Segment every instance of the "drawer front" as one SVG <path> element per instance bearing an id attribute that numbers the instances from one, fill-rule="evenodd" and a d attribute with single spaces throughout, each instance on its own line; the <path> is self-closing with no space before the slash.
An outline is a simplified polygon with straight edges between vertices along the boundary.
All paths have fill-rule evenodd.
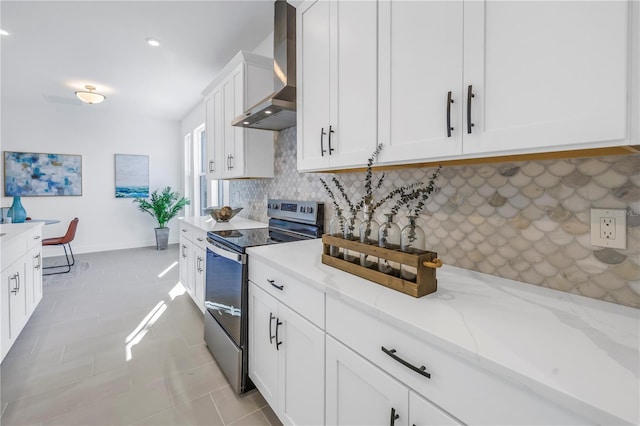
<path id="1" fill-rule="evenodd" d="M 27 235 L 27 239 L 28 249 L 30 250 L 35 247 L 42 244 L 42 227 L 38 226 L 28 232 Z"/>
<path id="2" fill-rule="evenodd" d="M 420 394 L 467 424 L 589 424 L 589 422 L 524 388 L 503 379 L 472 364 L 387 324 L 341 301 L 327 296 L 327 332 Z"/>
<path id="3" fill-rule="evenodd" d="M 192 226 L 183 222 L 180 222 L 180 236 L 188 239 L 201 249 L 206 250 L 206 240 L 207 232 L 199 228 Z"/>
<path id="4" fill-rule="evenodd" d="M 275 268 L 261 260 L 248 256 L 248 261 L 249 279 L 259 287 L 320 328 L 324 330 L 324 317 L 325 297 L 324 292 L 298 280 Z"/>

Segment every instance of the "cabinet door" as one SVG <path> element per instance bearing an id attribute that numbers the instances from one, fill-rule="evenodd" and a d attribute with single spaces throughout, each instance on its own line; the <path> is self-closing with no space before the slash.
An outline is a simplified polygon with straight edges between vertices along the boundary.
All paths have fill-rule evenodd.
<path id="1" fill-rule="evenodd" d="M 180 239 L 180 281 L 184 287 L 187 292 L 192 293 L 191 278 L 193 275 L 191 257 L 191 243 L 186 238 L 182 237 Z"/>
<path id="2" fill-rule="evenodd" d="M 461 425 L 463 424 L 440 409 L 429 401 L 419 396 L 414 392 L 410 390 L 409 401 L 409 424 L 416 426 L 422 426 Z"/>
<path id="3" fill-rule="evenodd" d="M 328 136 L 331 142 L 330 164 L 331 168 L 340 167 L 353 167 L 366 165 L 367 159 L 375 149 L 378 140 L 377 127 L 377 69 L 378 63 L 377 27 L 378 1 L 347 1 L 339 0 L 330 2 L 331 15 L 330 60 L 330 92 L 331 96 L 330 119 L 331 132 Z"/>
<path id="4" fill-rule="evenodd" d="M 324 343 L 324 332 L 283 304 L 278 305 L 278 318 L 282 324 L 278 329 L 278 336 L 281 343 L 278 348 L 279 361 L 278 359 L 279 393 L 278 413 L 284 424 L 301 425 L 324 425 L 324 380 L 325 376 Z"/>
<path id="5" fill-rule="evenodd" d="M 232 120 L 243 112 L 243 100 L 244 64 L 240 64 L 234 70 L 222 83 L 223 99 L 224 159 L 223 176 L 227 178 L 242 176 L 244 172 L 244 128 L 240 127 L 235 127 L 231 125 Z"/>
<path id="6" fill-rule="evenodd" d="M 414 162 L 418 160 L 462 154 L 462 95 L 461 91 L 463 48 L 463 5 L 461 1 L 391 1 L 380 2 L 379 59 L 380 66 L 379 123 L 380 130 L 379 141 L 385 145 L 379 157 L 380 162 Z M 447 109 L 450 113 L 450 137 L 447 131 Z M 452 103 L 448 103 L 450 91 Z"/>
<path id="7" fill-rule="evenodd" d="M 3 271 L 2 276 L 2 284 L 3 298 L 8 302 L 3 304 L 2 308 L 3 312 L 3 340 L 7 344 L 2 346 L 7 350 L 13 343 L 19 334 L 27 320 L 27 286 L 25 270 L 26 261 L 27 257 L 25 256 Z"/>
<path id="8" fill-rule="evenodd" d="M 207 179 L 217 179 L 221 177 L 223 170 L 223 166 L 224 162 L 222 158 L 223 130 L 222 90 L 217 86 L 205 99 L 205 112 L 208 162 L 207 175 Z"/>
<path id="9" fill-rule="evenodd" d="M 507 2 L 465 2 L 464 92 L 472 84 L 475 96 L 472 100 L 471 117 L 474 124 L 471 134 L 464 133 L 464 153 L 475 153 L 522 150 L 545 147 L 547 151 L 570 145 L 623 139 L 626 134 L 627 107 L 628 1 L 567 1 L 547 2 L 527 1 Z"/>
<path id="10" fill-rule="evenodd" d="M 304 3 L 298 7 L 296 23 L 297 28 L 297 165 L 299 170 L 308 170 L 328 167 L 329 163 L 328 128 L 330 124 L 330 20 L 330 1 L 313 0 Z"/>
<path id="11" fill-rule="evenodd" d="M 42 272 L 41 247 L 39 246 L 30 251 L 26 259 L 25 282 L 26 292 L 26 313 L 31 314 L 34 310 L 42 298 Z"/>
<path id="12" fill-rule="evenodd" d="M 277 314 L 278 304 L 277 300 L 260 289 L 254 284 L 249 282 L 249 376 L 265 399 L 275 410 L 278 406 L 278 354 L 275 343 L 275 336 L 278 319 Z"/>
<path id="13" fill-rule="evenodd" d="M 326 339 L 326 416 L 327 424 L 338 425 L 408 425 L 408 389 L 360 356 L 329 336 Z M 393 414 L 398 417 L 394 421 L 390 421 Z"/>
<path id="14" fill-rule="evenodd" d="M 195 267 L 193 289 L 194 300 L 199 309 L 204 312 L 204 293 L 205 275 L 205 271 L 206 251 L 195 245 L 194 244 L 194 249 Z"/>

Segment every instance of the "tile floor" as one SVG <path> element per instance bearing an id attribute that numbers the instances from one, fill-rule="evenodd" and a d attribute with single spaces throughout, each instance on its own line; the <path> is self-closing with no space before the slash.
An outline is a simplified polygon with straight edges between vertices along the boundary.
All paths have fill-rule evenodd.
<path id="1" fill-rule="evenodd" d="M 177 283 L 179 274 L 177 244 L 163 252 L 151 247 L 77 255 L 72 273 L 45 277 L 43 299 L 1 366 L 1 425 L 268 425 L 281 424 L 257 390 L 241 398 L 234 394 L 203 342 L 203 316 Z M 45 258 L 45 266 L 54 260 Z"/>

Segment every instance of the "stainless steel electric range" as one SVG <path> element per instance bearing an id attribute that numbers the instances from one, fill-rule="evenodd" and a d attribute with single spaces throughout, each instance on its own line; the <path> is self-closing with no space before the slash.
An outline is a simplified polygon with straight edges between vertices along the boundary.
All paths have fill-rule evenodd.
<path id="1" fill-rule="evenodd" d="M 269 228 L 208 232 L 207 241 L 205 298 L 205 340 L 210 351 L 220 366 L 233 389 L 239 394 L 255 388 L 248 376 L 248 297 L 248 257 L 245 250 L 250 247 L 308 239 L 318 238 L 322 235 L 324 224 L 324 203 L 306 201 L 268 200 Z"/>

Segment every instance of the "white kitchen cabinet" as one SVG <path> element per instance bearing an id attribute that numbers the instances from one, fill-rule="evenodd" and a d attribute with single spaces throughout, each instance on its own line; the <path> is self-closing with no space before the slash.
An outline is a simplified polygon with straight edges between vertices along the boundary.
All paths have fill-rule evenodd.
<path id="1" fill-rule="evenodd" d="M 475 364 L 444 351 L 440 348 L 414 338 L 400 329 L 371 316 L 337 299 L 326 297 L 327 334 L 346 344 L 355 352 L 418 394 L 467 424 L 493 424 L 582 425 L 590 423 L 587 419 L 555 404 L 544 396 L 495 375 Z"/>
<path id="2" fill-rule="evenodd" d="M 637 48 L 630 49 L 629 1 L 504 2 L 500 1 L 326 1 L 308 0 L 297 10 L 298 65 L 298 168 L 301 172 L 362 167 L 377 143 L 384 145 L 377 164 L 387 165 L 481 157 L 634 145 L 629 129 L 630 107 L 637 109 L 638 87 L 628 79 L 632 69 L 637 71 Z"/>
<path id="3" fill-rule="evenodd" d="M 193 262 L 193 243 L 181 235 L 179 245 L 179 254 L 180 258 L 179 262 L 180 272 L 180 281 L 187 292 L 191 295 L 192 291 L 192 285 L 194 278 L 194 271 L 192 266 Z"/>
<path id="4" fill-rule="evenodd" d="M 376 124 L 377 114 L 377 1 L 358 2 L 337 0 L 329 1 L 312 0 L 304 3 L 297 8 L 297 111 L 298 171 L 365 166 L 368 158 L 375 149 L 378 139 Z"/>
<path id="5" fill-rule="evenodd" d="M 408 425 L 409 412 L 408 389 L 388 375 L 328 335 L 326 341 L 326 363 L 327 367 L 326 386 L 326 408 L 327 424 L 336 425 Z"/>
<path id="6" fill-rule="evenodd" d="M 180 264 L 180 281 L 187 292 L 199 309 L 204 313 L 204 291 L 206 268 L 206 231 L 200 229 L 186 224 L 183 221 L 180 225 L 180 244 L 179 248 Z"/>
<path id="7" fill-rule="evenodd" d="M 274 139 L 273 132 L 232 126 L 231 122 L 245 110 L 272 92 L 273 88 L 273 63 L 272 59 L 241 51 L 228 63 L 218 76 L 205 90 L 205 114 L 207 138 L 208 179 L 261 178 L 274 177 Z"/>
<path id="8" fill-rule="evenodd" d="M 460 94 L 463 71 L 463 3 L 459 1 L 385 1 L 379 3 L 379 59 L 379 141 L 384 145 L 379 157 L 380 162 L 400 162 L 410 160 L 462 155 L 462 132 L 460 121 L 462 117 L 462 99 Z M 447 110 L 454 130 L 447 131 Z"/>
<path id="9" fill-rule="evenodd" d="M 293 425 L 324 424 L 324 331 L 262 289 L 257 283 L 249 282 L 249 344 L 251 349 L 249 353 L 249 376 L 283 423 Z M 278 286 L 283 285 L 273 282 Z"/>
<path id="10" fill-rule="evenodd" d="M 42 224 L 14 224 L 0 226 L 3 234 L 0 250 L 2 270 L 0 277 L 0 359 L 4 359 L 35 309 L 42 298 L 41 240 Z"/>
<path id="11" fill-rule="evenodd" d="M 528 150 L 551 151 L 585 145 L 618 142 L 627 138 L 629 43 L 629 1 L 565 1 L 547 2 L 525 1 L 511 2 L 493 1 L 481 2 L 469 1 L 464 3 L 464 84 L 454 88 L 465 113 L 453 125 L 463 133 L 463 153 L 468 154 Z M 466 121 L 468 89 L 471 85 L 475 97 L 471 98 L 470 117 L 474 125 L 469 133 Z"/>

